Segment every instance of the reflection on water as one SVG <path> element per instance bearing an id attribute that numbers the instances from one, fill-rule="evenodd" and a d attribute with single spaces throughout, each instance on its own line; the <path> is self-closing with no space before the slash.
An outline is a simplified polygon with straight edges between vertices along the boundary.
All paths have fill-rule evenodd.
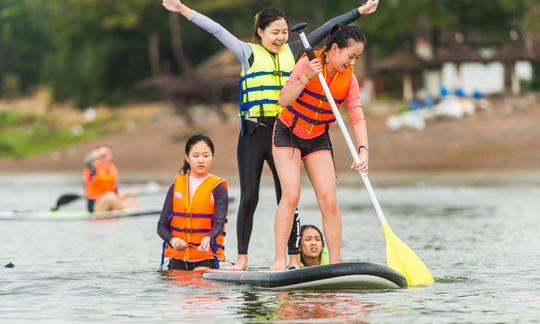
<path id="1" fill-rule="evenodd" d="M 353 319 L 355 323 L 361 323 L 368 322 L 368 317 L 371 307 L 369 304 L 365 304 L 355 296 L 347 293 L 333 293 L 311 292 L 295 293 L 297 292 L 279 292 L 272 294 L 265 293 L 257 290 L 243 292 L 243 298 L 244 302 L 238 313 L 244 318 L 256 321 L 283 321 L 298 322 L 302 320 L 312 320 L 341 323 L 350 323 Z"/>
<path id="2" fill-rule="evenodd" d="M 373 306 L 362 302 L 360 298 L 350 293 L 322 292 L 295 292 L 281 291 L 273 292 L 255 288 L 237 286 L 229 284 L 223 284 L 203 279 L 200 272 L 178 271 L 164 271 L 162 275 L 167 284 L 190 290 L 190 294 L 174 299 L 175 314 L 185 319 L 190 318 L 195 318 L 200 315 L 209 313 L 215 314 L 232 306 L 231 312 L 237 318 L 252 321 L 273 321 L 296 322 L 307 320 L 330 321 L 334 323 L 347 323 L 353 321 L 357 323 L 367 323 L 370 310 Z"/>
<path id="3" fill-rule="evenodd" d="M 401 290 L 322 292 L 298 291 L 284 292 L 206 281 L 199 274 L 176 272 L 163 274 L 158 271 L 161 253 L 161 243 L 156 233 L 157 216 L 101 221 L 18 221 L 0 222 L 0 318 L 4 322 L 45 320 L 51 322 L 103 321 L 112 322 L 131 320 L 142 322 L 291 322 L 382 322 L 386 323 L 535 322 L 540 311 L 538 270 L 540 266 L 540 223 L 538 219 L 540 188 L 533 186 L 417 186 L 374 188 L 394 233 L 421 257 L 433 273 L 437 283 L 428 287 Z M 356 188 L 339 188 L 338 195 L 343 221 L 343 260 L 362 261 L 385 264 L 385 238 L 367 194 L 360 185 Z M 0 209 L 49 208 L 60 194 L 80 190 L 80 175 L 7 176 L 0 176 Z M 271 264 L 273 252 L 272 230 L 275 205 L 273 188 L 262 189 L 250 247 L 250 267 L 265 268 Z M 302 222 L 320 225 L 321 219 L 311 188 L 302 191 L 300 210 Z M 227 259 L 234 260 L 236 256 L 236 235 L 227 235 L 226 243 Z M 155 205 L 163 202 L 164 194 L 144 197 L 143 204 Z M 234 234 L 236 202 L 231 209 L 229 232 Z M 238 197 L 238 188 L 233 188 L 232 195 Z M 14 264 L 14 268 L 3 268 L 8 263 Z M 85 208 L 75 204 L 69 208 Z"/>

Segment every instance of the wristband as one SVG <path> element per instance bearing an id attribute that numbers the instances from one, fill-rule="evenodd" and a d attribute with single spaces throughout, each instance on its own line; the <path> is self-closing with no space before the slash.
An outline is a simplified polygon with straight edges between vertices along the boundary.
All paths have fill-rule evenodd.
<path id="1" fill-rule="evenodd" d="M 358 147 L 358 151 L 359 153 L 361 149 L 364 148 L 369 154 L 369 151 L 367 147 L 363 145 L 362 145 Z"/>
<path id="2" fill-rule="evenodd" d="M 300 77 L 300 82 L 305 86 L 311 82 L 311 78 L 308 77 L 308 73 L 306 71 L 303 75 L 305 78 L 305 82 L 306 80 L 305 84 L 301 79 Z"/>

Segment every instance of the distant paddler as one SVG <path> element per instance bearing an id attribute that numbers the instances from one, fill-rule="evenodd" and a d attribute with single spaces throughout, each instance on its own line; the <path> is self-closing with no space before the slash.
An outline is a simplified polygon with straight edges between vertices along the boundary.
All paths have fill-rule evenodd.
<path id="1" fill-rule="evenodd" d="M 105 145 L 100 145 L 95 149 L 88 153 L 84 161 L 85 166 L 83 171 L 83 175 L 87 202 L 87 207 L 89 212 L 109 211 L 129 208 L 133 208 L 137 205 L 134 194 L 123 194 L 118 192 L 118 184 L 119 174 L 117 169 L 113 162 L 113 157 L 111 148 Z"/>

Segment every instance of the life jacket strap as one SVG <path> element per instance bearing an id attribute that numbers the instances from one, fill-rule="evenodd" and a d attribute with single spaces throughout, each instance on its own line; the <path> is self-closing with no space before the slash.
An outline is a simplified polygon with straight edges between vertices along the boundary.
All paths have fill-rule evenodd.
<path id="1" fill-rule="evenodd" d="M 295 123 L 296 124 L 295 120 L 299 118 L 311 124 L 316 125 L 327 125 L 332 123 L 335 122 L 335 118 L 328 120 L 321 120 L 323 121 L 313 119 L 306 116 L 297 111 L 293 108 L 291 106 L 287 106 L 287 110 L 296 116 L 294 121 L 293 119 L 293 123 L 296 127 Z M 291 128 L 294 129 L 294 128 L 291 124 Z"/>
<path id="2" fill-rule="evenodd" d="M 306 94 L 310 96 L 323 101 L 328 102 L 326 95 L 317 93 L 310 90 L 306 88 L 305 87 L 302 93 L 301 93 L 299 97 L 301 97 L 305 94 Z M 344 102 L 346 100 L 344 99 L 334 98 L 334 102 L 335 100 L 336 104 L 340 104 Z"/>
<path id="3" fill-rule="evenodd" d="M 315 106 L 305 102 L 299 98 L 298 97 L 295 101 L 299 104 L 310 110 L 311 110 L 320 114 L 333 114 L 333 112 L 332 110 L 324 109 L 325 108 Z"/>

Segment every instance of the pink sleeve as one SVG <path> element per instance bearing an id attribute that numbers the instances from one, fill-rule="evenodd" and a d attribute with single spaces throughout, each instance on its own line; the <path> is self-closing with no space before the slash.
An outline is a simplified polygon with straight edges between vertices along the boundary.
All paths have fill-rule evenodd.
<path id="1" fill-rule="evenodd" d="M 353 72 L 351 76 L 349 84 L 349 91 L 346 99 L 347 107 L 349 113 L 349 117 L 351 126 L 357 125 L 365 120 L 362 104 L 360 97 L 360 91 L 357 79 Z"/>
<path id="2" fill-rule="evenodd" d="M 292 72 L 290 77 L 286 83 L 283 90 L 282 91 L 286 89 L 289 82 L 294 83 L 305 85 L 300 81 L 300 77 L 305 73 L 310 71 L 310 67 L 309 62 L 307 56 L 304 55 L 297 63 L 295 67 Z"/>

